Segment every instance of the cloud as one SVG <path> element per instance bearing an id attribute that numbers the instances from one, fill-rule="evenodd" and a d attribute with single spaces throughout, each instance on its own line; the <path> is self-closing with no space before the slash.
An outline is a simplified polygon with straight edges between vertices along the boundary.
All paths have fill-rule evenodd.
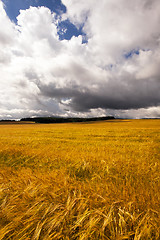
<path id="1" fill-rule="evenodd" d="M 147 1 L 136 0 L 132 2 L 125 0 L 102 0 L 100 4 L 98 1 L 93 0 L 83 1 L 63 0 L 62 2 L 66 7 L 67 11 L 59 18 L 46 7 L 31 7 L 25 10 L 21 10 L 17 20 L 17 25 L 10 21 L 5 12 L 2 2 L 0 0 L 0 73 L 1 77 L 0 86 L 0 118 L 6 117 L 11 118 L 19 118 L 29 115 L 56 115 L 89 116 L 111 114 L 121 117 L 140 117 L 151 116 L 155 117 L 159 116 L 160 96 L 160 27 L 160 9 L 159 0 Z M 88 40 L 88 42 L 82 44 L 83 36 L 73 37 L 69 40 L 60 40 L 58 35 L 59 27 L 59 21 L 64 21 L 66 18 L 78 27 L 77 28 L 81 27 Z"/>
<path id="2" fill-rule="evenodd" d="M 12 43 L 13 42 L 14 42 L 15 35 L 14 32 L 14 24 L 12 24 L 12 23 L 6 15 L 6 13 L 3 6 L 3 4 L 0 0 L 0 13 L 1 11 L 0 18 L 1 27 L 0 30 L 0 42 L 1 46 L 5 46 Z"/>

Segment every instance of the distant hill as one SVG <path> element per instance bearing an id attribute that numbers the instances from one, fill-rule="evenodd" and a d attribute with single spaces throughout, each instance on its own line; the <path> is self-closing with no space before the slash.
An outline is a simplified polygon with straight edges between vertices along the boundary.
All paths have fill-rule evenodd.
<path id="1" fill-rule="evenodd" d="M 78 122 L 85 122 L 98 121 L 109 120 L 116 119 L 112 116 L 107 116 L 105 117 L 100 117 L 84 118 L 72 118 L 56 117 L 39 117 L 23 118 L 19 121 L 23 122 L 26 121 L 28 122 L 43 123 L 61 123 Z"/>

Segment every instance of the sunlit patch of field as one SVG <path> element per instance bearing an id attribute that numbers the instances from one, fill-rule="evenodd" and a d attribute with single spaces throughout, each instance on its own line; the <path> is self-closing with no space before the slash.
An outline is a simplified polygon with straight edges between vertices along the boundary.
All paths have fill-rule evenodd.
<path id="1" fill-rule="evenodd" d="M 89 123 L 59 124 L 6 124 L 0 125 L 0 240 L 13 239 L 22 240 L 78 239 L 82 240 L 101 239 L 113 239 L 118 240 L 122 239 L 139 240 L 160 239 L 160 120 L 114 120 L 105 122 Z"/>

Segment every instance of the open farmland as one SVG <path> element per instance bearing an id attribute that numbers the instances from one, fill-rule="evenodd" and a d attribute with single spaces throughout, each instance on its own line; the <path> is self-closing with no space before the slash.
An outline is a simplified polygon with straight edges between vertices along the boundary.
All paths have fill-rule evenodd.
<path id="1" fill-rule="evenodd" d="M 93 123 L 42 124 L 0 124 L 0 240 L 13 239 L 22 240 L 78 239 L 82 240 L 93 239 L 124 239 L 139 240 L 160 239 L 160 120 L 115 120 Z"/>

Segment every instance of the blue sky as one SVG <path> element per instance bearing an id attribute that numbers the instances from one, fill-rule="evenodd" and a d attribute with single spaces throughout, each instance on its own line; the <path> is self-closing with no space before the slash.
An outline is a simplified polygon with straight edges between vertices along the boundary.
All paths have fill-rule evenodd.
<path id="1" fill-rule="evenodd" d="M 31 6 L 37 7 L 40 6 L 44 6 L 50 9 L 50 10 L 58 15 L 62 15 L 61 14 L 66 12 L 66 8 L 65 5 L 62 4 L 61 0 L 3 0 L 4 5 L 5 3 L 5 8 L 6 12 L 10 19 L 16 23 L 17 23 L 17 19 L 15 18 L 19 15 L 19 11 L 20 9 L 24 10 L 27 9 Z M 59 26 L 59 30 L 58 32 L 60 40 L 61 40 L 65 39 L 70 40 L 72 36 L 76 36 L 76 37 L 80 35 L 86 35 L 82 32 L 82 28 L 81 26 L 78 30 L 75 25 L 72 24 L 69 20 L 65 20 L 65 21 L 60 22 Z M 65 33 L 61 31 L 61 29 L 66 29 Z"/>

